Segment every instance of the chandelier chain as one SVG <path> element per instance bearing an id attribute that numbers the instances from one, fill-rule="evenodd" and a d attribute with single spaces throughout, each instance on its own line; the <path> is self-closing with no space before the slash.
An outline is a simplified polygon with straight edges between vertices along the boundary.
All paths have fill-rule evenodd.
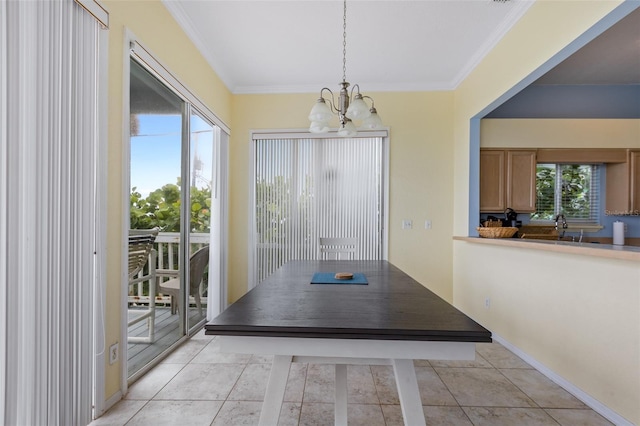
<path id="1" fill-rule="evenodd" d="M 347 9 L 346 0 L 344 0 L 343 13 L 343 81 L 346 81 L 346 17 Z"/>

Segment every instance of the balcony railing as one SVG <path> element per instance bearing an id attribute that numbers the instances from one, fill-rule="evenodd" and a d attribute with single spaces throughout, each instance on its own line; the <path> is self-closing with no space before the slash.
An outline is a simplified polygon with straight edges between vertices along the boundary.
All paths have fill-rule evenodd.
<path id="1" fill-rule="evenodd" d="M 166 232 L 157 234 L 154 247 L 157 253 L 156 269 L 166 269 L 179 270 L 179 252 L 180 234 L 176 232 Z M 129 286 L 128 301 L 130 306 L 140 306 L 149 304 L 148 282 L 140 282 L 136 284 Z M 190 255 L 210 242 L 210 235 L 207 233 L 190 233 Z M 207 279 L 204 279 L 200 285 L 201 303 L 206 306 L 207 300 Z M 170 306 L 171 302 L 169 296 L 160 294 L 156 294 L 156 305 Z M 190 304 L 196 302 L 190 296 Z"/>

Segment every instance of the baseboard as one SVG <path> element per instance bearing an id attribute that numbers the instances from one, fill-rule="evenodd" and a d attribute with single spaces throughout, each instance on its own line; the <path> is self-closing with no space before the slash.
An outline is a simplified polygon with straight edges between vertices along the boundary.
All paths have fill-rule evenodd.
<path id="1" fill-rule="evenodd" d="M 115 394 L 105 401 L 104 406 L 104 411 L 97 417 L 100 417 L 121 400 L 123 399 L 123 395 L 121 390 L 118 390 Z"/>
<path id="2" fill-rule="evenodd" d="M 518 348 L 510 343 L 500 336 L 492 332 L 492 338 L 497 342 L 501 344 L 533 367 L 538 371 L 581 401 L 595 411 L 617 426 L 636 426 L 608 407 L 579 388 Z"/>

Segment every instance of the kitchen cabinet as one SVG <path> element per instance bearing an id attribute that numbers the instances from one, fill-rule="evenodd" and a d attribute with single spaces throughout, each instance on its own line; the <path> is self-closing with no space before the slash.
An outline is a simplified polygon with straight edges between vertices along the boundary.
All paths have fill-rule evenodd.
<path id="1" fill-rule="evenodd" d="M 629 155 L 630 169 L 630 205 L 632 212 L 630 213 L 635 215 L 640 214 L 640 150 L 632 150 Z"/>
<path id="2" fill-rule="evenodd" d="M 480 149 L 480 212 L 502 212 L 507 208 L 511 208 L 519 213 L 535 212 L 536 188 L 536 150 L 504 149 Z"/>
<path id="3" fill-rule="evenodd" d="M 481 149 L 480 154 L 480 212 L 501 212 L 506 209 L 505 182 L 506 171 L 505 170 L 505 150 L 497 150 Z"/>
<path id="4" fill-rule="evenodd" d="M 624 215 L 633 214 L 640 211 L 640 150 L 632 150 L 627 151 L 626 162 L 607 164 L 606 169 L 606 214 L 613 215 Z"/>

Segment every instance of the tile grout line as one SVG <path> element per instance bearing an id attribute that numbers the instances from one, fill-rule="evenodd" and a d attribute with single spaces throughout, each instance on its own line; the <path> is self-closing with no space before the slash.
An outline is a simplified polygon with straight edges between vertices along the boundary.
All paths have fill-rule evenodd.
<path id="1" fill-rule="evenodd" d="M 436 375 L 446 389 L 456 402 L 457 406 L 466 418 L 469 420 L 470 424 L 475 425 L 475 424 L 464 409 L 463 408 L 463 407 L 458 399 L 443 379 L 435 367 L 429 362 L 430 365 Z M 452 368 L 448 366 L 444 366 L 446 367 L 439 367 L 442 368 Z M 480 356 L 481 355 L 476 352 L 476 356 Z"/>

